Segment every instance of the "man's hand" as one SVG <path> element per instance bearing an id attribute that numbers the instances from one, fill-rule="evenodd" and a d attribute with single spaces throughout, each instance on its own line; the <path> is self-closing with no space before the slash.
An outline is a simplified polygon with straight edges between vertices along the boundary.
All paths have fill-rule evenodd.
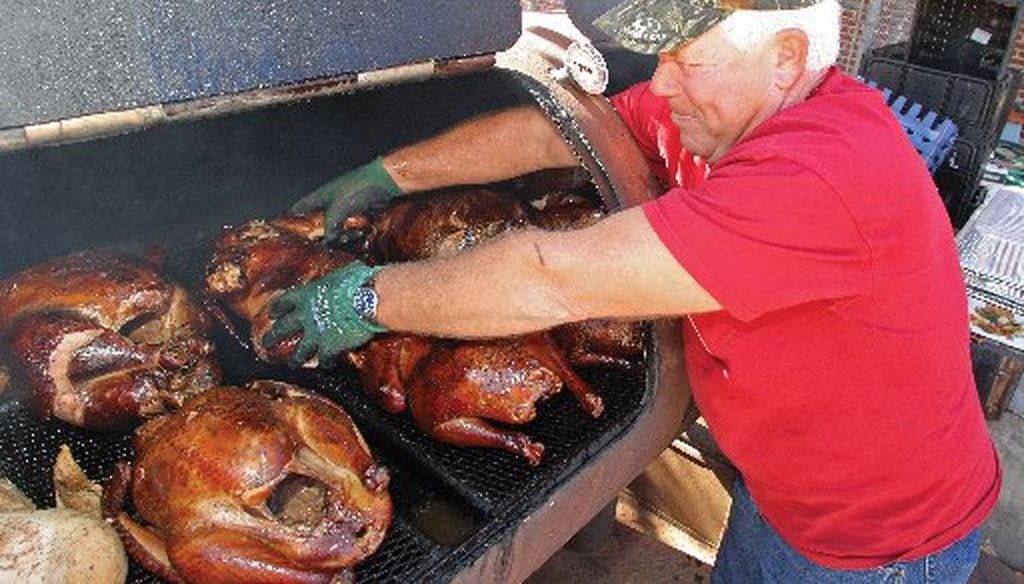
<path id="1" fill-rule="evenodd" d="M 331 367 L 340 352 L 360 346 L 377 334 L 388 329 L 362 319 L 353 306 L 353 296 L 356 290 L 374 276 L 381 268 L 368 266 L 362 262 L 356 261 L 309 283 L 289 290 L 276 299 L 271 307 L 271 315 L 277 320 L 262 340 L 264 346 L 271 346 L 300 331 L 302 338 L 290 360 L 292 366 L 299 367 L 316 354 L 320 367 Z"/>
<path id="2" fill-rule="evenodd" d="M 382 158 L 379 157 L 373 161 L 350 171 L 325 184 L 296 202 L 290 209 L 293 214 L 309 213 L 315 211 L 326 210 L 325 224 L 327 244 L 346 243 L 349 234 L 342 229 L 345 220 L 352 216 L 363 214 L 402 194 L 401 190 L 384 167 Z"/>

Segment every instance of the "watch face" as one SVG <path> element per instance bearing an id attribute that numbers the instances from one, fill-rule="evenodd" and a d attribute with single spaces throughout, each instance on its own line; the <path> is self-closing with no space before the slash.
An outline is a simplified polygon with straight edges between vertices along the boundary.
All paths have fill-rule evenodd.
<path id="1" fill-rule="evenodd" d="M 376 323 L 378 297 L 376 292 L 372 287 L 362 286 L 355 290 L 352 301 L 355 312 L 364 319 L 372 323 Z"/>

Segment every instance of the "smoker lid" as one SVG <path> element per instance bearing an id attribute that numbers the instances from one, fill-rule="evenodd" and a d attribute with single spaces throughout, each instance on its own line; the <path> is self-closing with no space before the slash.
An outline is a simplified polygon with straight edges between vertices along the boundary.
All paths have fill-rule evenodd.
<path id="1" fill-rule="evenodd" d="M 96 0 L 86 3 L 63 0 L 11 0 L 0 2 L 0 128 L 15 128 L 98 113 L 197 99 L 273 87 L 420 62 L 493 53 L 512 47 L 521 32 L 521 12 L 519 0 L 413 0 L 312 0 L 307 2 L 222 0 L 187 1 L 183 0 Z"/>

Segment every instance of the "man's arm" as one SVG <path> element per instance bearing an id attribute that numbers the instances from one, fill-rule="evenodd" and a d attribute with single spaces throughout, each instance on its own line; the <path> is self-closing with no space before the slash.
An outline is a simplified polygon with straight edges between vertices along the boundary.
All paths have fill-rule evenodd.
<path id="1" fill-rule="evenodd" d="M 527 231 L 516 232 L 452 257 L 390 266 L 376 275 L 375 283 L 380 299 L 378 322 L 393 330 L 441 336 L 480 337 L 520 334 L 583 319 L 601 317 L 635 318 L 669 316 L 720 309 L 720 305 L 684 270 L 656 236 L 639 207 L 615 214 L 586 229 L 566 232 Z"/>
<path id="2" fill-rule="evenodd" d="M 575 166 L 578 162 L 552 122 L 536 106 L 520 106 L 467 120 L 430 139 L 404 147 L 345 173 L 326 183 L 293 204 L 290 211 L 297 214 L 325 211 L 326 243 L 344 242 L 355 233 L 342 228 L 348 218 L 364 214 L 398 196 L 414 192 L 463 184 L 481 184 L 503 180 L 542 169 Z"/>
<path id="3" fill-rule="evenodd" d="M 520 106 L 467 120 L 427 140 L 398 149 L 383 157 L 383 165 L 404 194 L 462 184 L 481 184 L 499 181 L 542 169 L 576 166 L 577 159 L 556 128 L 543 112 L 536 106 Z"/>

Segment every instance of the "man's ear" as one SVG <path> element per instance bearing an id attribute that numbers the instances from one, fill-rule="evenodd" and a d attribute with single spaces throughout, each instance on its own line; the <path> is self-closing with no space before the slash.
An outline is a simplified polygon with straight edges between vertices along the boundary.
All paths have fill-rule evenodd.
<path id="1" fill-rule="evenodd" d="M 776 50 L 775 54 L 776 62 L 774 83 L 779 89 L 787 90 L 795 84 L 806 70 L 807 56 L 809 45 L 809 41 L 804 31 L 797 29 L 787 29 L 777 33 L 774 42 Z"/>

